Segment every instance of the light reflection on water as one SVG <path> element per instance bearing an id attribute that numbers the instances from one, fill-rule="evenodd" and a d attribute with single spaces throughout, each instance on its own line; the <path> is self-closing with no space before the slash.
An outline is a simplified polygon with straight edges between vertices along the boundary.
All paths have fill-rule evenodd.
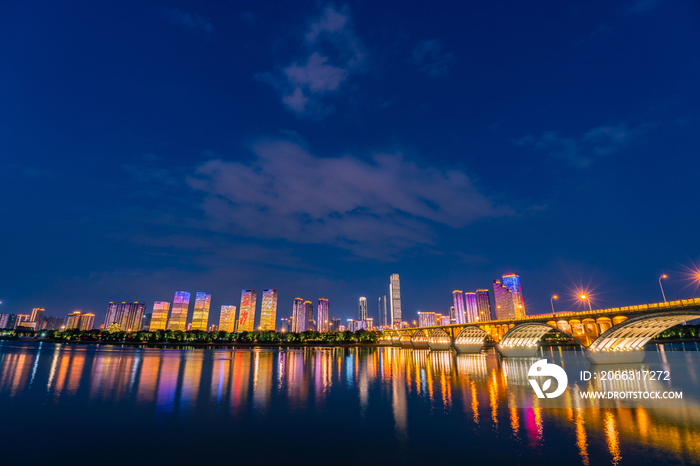
<path id="1" fill-rule="evenodd" d="M 564 408 L 543 408 L 529 386 L 526 375 L 532 360 L 498 358 L 496 354 L 466 355 L 397 348 L 233 349 L 205 349 L 189 350 L 41 344 L 2 342 L 0 346 L 0 416 L 34 407 L 52 413 L 64 404 L 80 408 L 139 417 L 145 429 L 158 419 L 199 426 L 195 435 L 207 436 L 207 424 L 216 420 L 229 427 L 253 416 L 268 422 L 287 423 L 279 435 L 279 442 L 310 436 L 309 432 L 296 432 L 294 425 L 307 418 L 331 426 L 340 419 L 363 430 L 365 435 L 385 438 L 384 451 L 390 457 L 393 449 L 416 454 L 403 457 L 408 464 L 423 453 L 415 449 L 426 443 L 452 439 L 456 447 L 470 449 L 474 458 L 490 458 L 494 445 L 503 449 L 505 457 L 520 463 L 561 463 L 558 457 L 581 464 L 636 464 L 657 461 L 683 464 L 700 463 L 700 406 L 697 390 L 700 352 L 682 352 L 682 365 L 667 356 L 668 346 L 658 352 L 659 364 L 683 379 L 684 399 L 679 408 L 651 409 L 628 404 L 597 409 L 583 408 L 572 392 L 586 388 L 577 386 L 563 395 Z M 591 382 L 591 386 L 609 389 L 650 388 L 642 382 Z M 313 439 L 333 442 L 333 432 L 314 432 Z M 568 353 L 549 349 L 545 354 L 554 358 Z M 14 433 L 2 431 L 9 442 L 21 445 L 21 440 L 6 437 Z M 587 365 L 580 355 L 574 357 L 574 364 Z"/>

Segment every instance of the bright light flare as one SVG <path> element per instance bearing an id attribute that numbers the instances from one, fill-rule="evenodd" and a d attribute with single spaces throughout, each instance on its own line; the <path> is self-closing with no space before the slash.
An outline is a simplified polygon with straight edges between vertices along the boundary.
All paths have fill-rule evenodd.
<path id="1" fill-rule="evenodd" d="M 683 280 L 687 282 L 686 286 L 682 288 L 683 290 L 690 287 L 693 287 L 693 292 L 697 292 L 697 291 L 700 286 L 700 264 L 691 261 L 690 266 L 681 265 L 683 270 L 681 274 Z"/>

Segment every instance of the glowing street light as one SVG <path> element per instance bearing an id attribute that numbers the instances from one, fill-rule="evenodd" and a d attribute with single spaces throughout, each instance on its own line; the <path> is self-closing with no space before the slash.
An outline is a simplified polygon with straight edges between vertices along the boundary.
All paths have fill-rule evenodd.
<path id="1" fill-rule="evenodd" d="M 663 288 L 661 281 L 662 279 L 666 279 L 668 275 L 664 274 L 659 277 L 659 285 L 661 289 L 662 295 L 665 303 L 667 302 Z M 700 277 L 700 274 L 698 274 L 699 275 Z"/>
<path id="2" fill-rule="evenodd" d="M 553 300 L 558 299 L 558 297 L 557 295 L 553 295 L 550 299 L 551 306 L 553 314 L 555 313 L 553 302 Z"/>
<path id="3" fill-rule="evenodd" d="M 592 311 L 591 303 L 590 301 L 590 297 L 585 294 L 581 294 L 579 297 L 579 299 L 585 303 L 587 300 L 589 307 L 589 311 L 593 312 Z"/>

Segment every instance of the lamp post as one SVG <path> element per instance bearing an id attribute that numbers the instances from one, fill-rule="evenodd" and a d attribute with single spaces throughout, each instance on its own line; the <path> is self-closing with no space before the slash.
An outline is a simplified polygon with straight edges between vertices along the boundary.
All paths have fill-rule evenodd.
<path id="1" fill-rule="evenodd" d="M 659 277 L 659 284 L 662 294 L 665 303 L 667 302 L 663 288 L 661 281 L 662 279 L 666 279 L 668 275 L 664 274 Z"/>
<path id="2" fill-rule="evenodd" d="M 583 294 L 581 294 L 580 297 L 581 301 L 588 302 L 589 307 L 589 311 L 593 312 L 592 311 L 592 309 L 590 299 L 587 295 Z"/>
<path id="3" fill-rule="evenodd" d="M 550 299 L 551 309 L 552 307 L 552 313 L 554 314 L 555 312 L 553 302 L 553 300 L 558 299 L 558 297 L 557 295 L 553 295 Z"/>

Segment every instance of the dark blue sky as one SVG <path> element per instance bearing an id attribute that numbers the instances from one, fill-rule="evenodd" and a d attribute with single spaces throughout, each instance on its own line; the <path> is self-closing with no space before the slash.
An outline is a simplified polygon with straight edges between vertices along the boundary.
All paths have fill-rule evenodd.
<path id="1" fill-rule="evenodd" d="M 7 1 L 0 4 L 0 154 L 1 229 L 0 312 L 26 313 L 38 305 L 59 316 L 77 309 L 96 313 L 101 324 L 108 301 L 171 301 L 175 290 L 212 292 L 211 323 L 217 323 L 220 304 L 239 304 L 241 289 L 279 289 L 278 317 L 290 315 L 293 298 L 330 298 L 331 316 L 355 317 L 358 296 L 367 296 L 374 316 L 377 296 L 387 293 L 390 273 L 400 273 L 406 317 L 420 310 L 447 311 L 453 289 L 474 290 L 509 272 L 519 272 L 529 312 L 547 312 L 552 292 L 564 296 L 580 283 L 595 288 L 595 305 L 610 306 L 659 301 L 658 276 L 668 272 L 667 294 L 675 299 L 698 293 L 682 273 L 700 259 L 697 177 L 700 170 L 700 7 L 697 2 L 643 0 L 620 2 L 588 1 L 423 3 L 391 2 L 324 3 L 320 2 L 55 2 Z M 573 300 L 562 299 L 557 308 L 577 307 Z"/>

